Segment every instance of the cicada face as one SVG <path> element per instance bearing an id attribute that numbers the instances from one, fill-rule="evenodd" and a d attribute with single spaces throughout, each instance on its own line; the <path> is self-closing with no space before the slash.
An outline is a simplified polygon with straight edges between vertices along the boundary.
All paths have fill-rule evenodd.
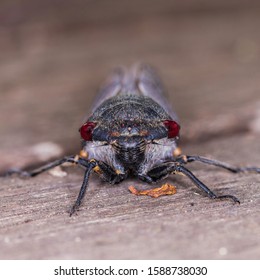
<path id="1" fill-rule="evenodd" d="M 176 148 L 180 127 L 176 121 L 172 119 L 162 107 L 150 97 L 139 94 L 122 93 L 110 98 L 106 100 L 96 109 L 88 120 L 80 129 L 81 135 L 84 140 L 84 148 L 90 156 L 103 161 L 116 168 L 122 170 L 130 170 L 137 171 L 149 168 L 157 162 L 164 160 L 168 157 L 172 157 L 173 152 Z"/>

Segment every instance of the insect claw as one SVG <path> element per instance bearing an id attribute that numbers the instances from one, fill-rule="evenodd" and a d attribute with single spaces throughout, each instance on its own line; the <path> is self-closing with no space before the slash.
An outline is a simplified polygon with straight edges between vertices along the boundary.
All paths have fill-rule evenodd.
<path id="1" fill-rule="evenodd" d="M 222 199 L 220 200 L 225 199 L 229 199 L 233 200 L 234 203 L 240 204 L 240 201 L 235 196 L 229 195 L 225 195 L 221 196 L 217 196 L 212 198 L 215 199 Z"/>
<path id="2" fill-rule="evenodd" d="M 78 212 L 79 205 L 75 204 L 71 207 L 71 208 L 69 212 L 69 216 L 71 217 L 77 210 Z"/>

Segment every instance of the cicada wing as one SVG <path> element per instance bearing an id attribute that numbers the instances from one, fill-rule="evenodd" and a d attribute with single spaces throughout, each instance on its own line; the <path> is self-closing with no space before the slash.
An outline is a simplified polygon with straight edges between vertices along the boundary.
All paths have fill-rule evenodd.
<path id="1" fill-rule="evenodd" d="M 122 91 L 122 86 L 123 88 L 125 74 L 126 70 L 122 67 L 119 67 L 114 70 L 106 80 L 104 84 L 101 87 L 99 91 L 94 100 L 91 111 L 93 112 L 106 100 L 116 95 Z"/>
<path id="2" fill-rule="evenodd" d="M 175 112 L 169 102 L 169 101 L 166 96 L 166 92 L 164 88 L 160 78 L 155 70 L 155 69 L 148 65 L 144 64 L 139 64 L 141 65 L 138 65 L 135 71 L 136 71 L 136 85 L 137 85 L 140 92 L 142 94 L 151 98 L 156 102 L 171 116 L 173 120 L 178 121 L 178 118 Z"/>
<path id="3" fill-rule="evenodd" d="M 142 95 L 149 97 L 159 104 L 168 114 L 173 120 L 178 121 L 177 115 L 176 114 L 170 105 L 165 95 L 165 90 L 160 79 L 155 70 L 155 69 L 148 65 L 139 63 L 135 64 L 131 69 L 126 69 L 122 67 L 115 69 L 112 73 L 108 78 L 101 88 L 93 104 L 92 109 L 92 113 L 106 100 L 117 95 L 133 94 Z"/>

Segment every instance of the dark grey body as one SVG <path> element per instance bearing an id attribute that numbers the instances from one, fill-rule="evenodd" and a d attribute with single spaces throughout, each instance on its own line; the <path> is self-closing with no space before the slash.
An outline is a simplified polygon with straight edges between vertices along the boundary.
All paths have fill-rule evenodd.
<path id="1" fill-rule="evenodd" d="M 189 178 L 195 185 L 211 199 L 228 199 L 239 204 L 239 199 L 232 195 L 218 195 L 213 192 L 190 171 L 184 165 L 195 161 L 223 168 L 235 173 L 248 172 L 260 173 L 260 167 L 235 167 L 223 162 L 199 156 L 180 155 L 175 157 L 173 153 L 177 147 L 179 128 L 176 115 L 165 98 L 163 88 L 158 77 L 149 66 L 139 65 L 127 71 L 122 68 L 114 72 L 100 92 L 92 109 L 92 114 L 80 129 L 81 136 L 87 141 L 83 141 L 83 151 L 82 156 L 77 155 L 69 156 L 54 161 L 34 170 L 28 172 L 20 171 L 7 174 L 18 173 L 22 175 L 33 177 L 62 164 L 68 162 L 80 165 L 85 169 L 84 178 L 76 201 L 70 211 L 70 216 L 78 209 L 85 194 L 91 172 L 95 171 L 106 181 L 112 184 L 121 182 L 131 173 L 135 175 L 140 179 L 150 183 L 155 182 L 172 174 L 182 174 Z"/>
<path id="2" fill-rule="evenodd" d="M 141 65 L 134 67 L 128 71 L 121 69 L 115 71 L 101 90 L 93 107 L 92 115 L 88 118 L 87 122 L 93 122 L 97 124 L 93 132 L 93 141 L 84 141 L 83 148 L 88 154 L 90 158 L 103 161 L 119 173 L 126 174 L 130 171 L 140 175 L 144 174 L 153 167 L 167 160 L 173 158 L 173 152 L 177 146 L 177 138 L 169 139 L 167 130 L 163 124 L 163 120 L 172 120 L 177 121 L 176 115 L 170 108 L 169 104 L 165 99 L 162 85 L 154 70 L 147 66 Z"/>

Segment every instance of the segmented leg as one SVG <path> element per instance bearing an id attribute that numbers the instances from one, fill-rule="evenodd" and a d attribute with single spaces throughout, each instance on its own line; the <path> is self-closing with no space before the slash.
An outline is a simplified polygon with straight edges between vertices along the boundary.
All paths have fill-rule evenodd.
<path id="1" fill-rule="evenodd" d="M 230 195 L 221 195 L 219 196 L 217 195 L 213 192 L 203 183 L 190 171 L 186 168 L 180 165 L 178 165 L 174 167 L 176 171 L 181 173 L 185 175 L 189 178 L 190 178 L 193 183 L 208 195 L 208 197 L 209 197 L 213 199 L 230 199 L 234 201 L 235 203 L 239 203 L 240 205 L 240 201 L 234 196 Z"/>
<path id="2" fill-rule="evenodd" d="M 11 170 L 6 172 L 5 176 L 9 176 L 13 174 L 17 174 L 26 177 L 33 177 L 38 175 L 53 168 L 57 166 L 59 166 L 67 162 L 82 165 L 80 166 L 86 167 L 87 160 L 83 158 L 79 158 L 79 157 L 74 155 L 72 156 L 67 156 L 63 158 L 59 159 L 44 165 L 38 168 L 34 169 L 30 171 L 16 170 Z"/>
<path id="3" fill-rule="evenodd" d="M 87 162 L 86 167 L 85 165 L 86 169 L 84 176 L 83 182 L 79 193 L 76 201 L 72 207 L 70 211 L 70 216 L 78 209 L 80 205 L 83 198 L 84 198 L 85 194 L 88 184 L 90 174 L 93 169 L 103 180 L 104 180 L 112 184 L 117 183 L 123 180 L 126 176 L 126 174 L 121 174 L 117 172 L 111 167 L 105 163 L 101 161 L 97 161 L 94 159 L 92 159 Z"/>
<path id="4" fill-rule="evenodd" d="M 87 162 L 86 170 L 85 172 L 83 181 L 76 201 L 71 208 L 70 212 L 69 213 L 71 217 L 72 215 L 79 207 L 83 198 L 84 198 L 85 194 L 88 184 L 90 174 L 93 168 L 94 168 L 97 166 L 97 162 L 94 160 L 92 160 Z"/>
<path id="5" fill-rule="evenodd" d="M 202 182 L 189 170 L 177 162 L 167 162 L 148 171 L 146 175 L 140 178 L 150 182 L 152 181 L 155 182 L 161 179 L 166 177 L 171 174 L 176 173 L 176 174 L 180 173 L 184 175 L 190 179 L 194 184 L 206 194 L 209 198 L 214 199 L 230 199 L 234 201 L 236 203 L 240 203 L 238 199 L 234 196 L 230 195 L 217 195 L 213 192 Z"/>
<path id="6" fill-rule="evenodd" d="M 223 168 L 229 171 L 234 173 L 253 172 L 260 173 L 260 168 L 256 167 L 236 167 L 226 163 L 217 160 L 211 159 L 205 157 L 199 156 L 194 156 L 182 155 L 176 159 L 176 161 L 182 164 L 190 163 L 191 162 L 195 162 L 195 161 L 211 165 Z"/>
<path id="7" fill-rule="evenodd" d="M 93 169 L 103 180 L 113 184 L 117 183 L 123 180 L 127 175 L 114 170 L 114 169 L 105 163 L 101 161 L 97 161 L 93 159 L 88 160 L 88 159 L 73 155 L 74 156 L 67 156 L 61 159 L 56 160 L 40 167 L 30 171 L 14 170 L 8 171 L 4 176 L 9 176 L 13 174 L 16 174 L 27 177 L 32 177 L 36 176 L 57 166 L 59 166 L 67 162 L 76 164 L 81 166 L 85 168 L 85 172 L 83 182 L 76 201 L 73 205 L 70 211 L 70 216 L 78 209 L 85 195 L 86 190 L 88 185 L 89 177 Z"/>

